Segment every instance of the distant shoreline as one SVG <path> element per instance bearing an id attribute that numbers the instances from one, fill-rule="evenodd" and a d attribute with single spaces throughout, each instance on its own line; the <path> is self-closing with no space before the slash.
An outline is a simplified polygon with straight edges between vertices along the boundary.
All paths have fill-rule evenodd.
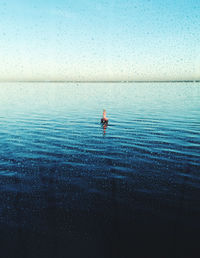
<path id="1" fill-rule="evenodd" d="M 152 81 L 47 81 L 43 80 L 39 81 L 29 81 L 23 80 L 21 81 L 0 81 L 0 83 L 180 83 L 191 82 L 195 83 L 196 82 L 200 82 L 200 80 L 169 80 L 163 81 L 165 80 L 157 81 L 158 80 Z"/>

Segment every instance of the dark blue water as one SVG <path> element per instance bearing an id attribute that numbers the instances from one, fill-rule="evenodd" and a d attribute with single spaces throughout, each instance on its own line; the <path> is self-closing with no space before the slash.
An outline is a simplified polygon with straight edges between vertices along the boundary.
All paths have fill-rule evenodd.
<path id="1" fill-rule="evenodd" d="M 199 251 L 198 243 L 200 226 L 200 88 L 200 83 L 65 83 L 1 83 L 0 88 L 0 138 L 1 142 L 0 157 L 0 225 L 1 231 L 0 244 L 5 257 L 84 257 L 88 258 L 121 257 L 197 257 L 192 255 Z M 103 127 L 99 124 L 103 109 L 107 110 L 109 125 Z"/>

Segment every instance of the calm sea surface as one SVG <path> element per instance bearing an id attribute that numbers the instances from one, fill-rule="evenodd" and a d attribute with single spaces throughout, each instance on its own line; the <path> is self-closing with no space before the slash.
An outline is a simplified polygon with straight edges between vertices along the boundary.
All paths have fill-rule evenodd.
<path id="1" fill-rule="evenodd" d="M 131 257 L 194 257 L 193 252 L 199 252 L 198 244 L 200 228 L 200 83 L 0 83 L 0 220 L 2 251 L 12 257 L 70 257 L 93 258 L 118 257 L 122 258 Z M 100 123 L 103 109 L 106 109 L 109 122 L 107 127 L 102 127 Z"/>

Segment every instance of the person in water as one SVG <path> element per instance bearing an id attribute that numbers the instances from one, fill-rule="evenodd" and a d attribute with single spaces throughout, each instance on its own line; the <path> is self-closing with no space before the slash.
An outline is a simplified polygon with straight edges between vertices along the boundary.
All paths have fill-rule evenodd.
<path id="1" fill-rule="evenodd" d="M 108 118 L 106 116 L 106 110 L 104 108 L 103 113 L 103 118 L 101 119 L 101 123 L 108 123 Z"/>

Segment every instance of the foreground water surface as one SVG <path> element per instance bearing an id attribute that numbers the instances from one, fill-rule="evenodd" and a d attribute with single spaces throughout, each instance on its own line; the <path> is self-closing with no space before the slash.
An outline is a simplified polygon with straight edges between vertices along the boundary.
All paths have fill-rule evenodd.
<path id="1" fill-rule="evenodd" d="M 84 257 L 88 258 L 121 257 L 197 257 L 193 254 L 199 251 L 198 243 L 200 226 L 200 114 L 200 83 L 0 83 L 0 137 L 1 141 L 0 156 L 0 224 L 1 234 L 0 239 L 1 251 L 5 257 Z M 108 126 L 101 126 L 100 121 L 103 109 L 106 109 L 109 120 Z"/>

